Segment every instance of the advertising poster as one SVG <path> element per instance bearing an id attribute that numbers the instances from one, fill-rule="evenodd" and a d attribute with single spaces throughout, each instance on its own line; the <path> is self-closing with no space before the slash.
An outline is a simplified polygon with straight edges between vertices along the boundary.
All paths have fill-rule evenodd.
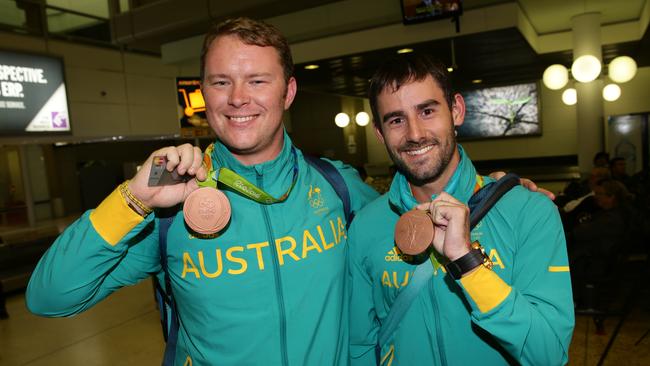
<path id="1" fill-rule="evenodd" d="M 458 139 L 478 139 L 517 136 L 538 136 L 542 134 L 539 113 L 537 83 L 528 83 L 506 86 L 485 88 L 462 93 L 466 106 L 465 122 L 458 129 Z"/>
<path id="2" fill-rule="evenodd" d="M 62 60 L 54 57 L 5 51 L 0 51 L 0 134 L 7 136 L 18 135 L 70 133 L 71 129 L 69 117 L 68 107 Z"/>

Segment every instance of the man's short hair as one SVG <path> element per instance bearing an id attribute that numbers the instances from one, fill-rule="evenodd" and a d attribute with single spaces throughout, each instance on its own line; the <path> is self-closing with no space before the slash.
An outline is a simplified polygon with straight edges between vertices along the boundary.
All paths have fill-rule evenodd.
<path id="1" fill-rule="evenodd" d="M 374 122 L 376 127 L 380 128 L 381 118 L 378 110 L 377 101 L 378 95 L 385 89 L 390 87 L 394 93 L 402 86 L 411 82 L 424 80 L 427 76 L 431 76 L 442 90 L 449 108 L 452 108 L 453 98 L 453 93 L 450 78 L 446 68 L 442 63 L 437 61 L 426 55 L 413 53 L 400 55 L 393 57 L 382 64 L 370 80 L 369 93 L 370 104 Z"/>
<path id="2" fill-rule="evenodd" d="M 614 196 L 619 204 L 624 204 L 630 202 L 634 197 L 623 184 L 619 181 L 610 178 L 606 178 L 598 181 L 595 185 L 603 187 L 606 194 L 610 196 Z"/>
<path id="3" fill-rule="evenodd" d="M 200 70 L 201 82 L 204 79 L 205 59 L 211 44 L 217 37 L 233 35 L 245 44 L 263 47 L 274 47 L 278 53 L 279 60 L 283 68 L 285 83 L 293 76 L 294 66 L 288 42 L 278 29 L 268 23 L 244 17 L 229 19 L 212 26 L 205 36 L 202 49 Z"/>
<path id="4" fill-rule="evenodd" d="M 593 159 L 594 165 L 596 165 L 596 162 L 599 160 L 603 159 L 608 163 L 609 163 L 610 157 L 608 153 L 603 151 L 601 151 L 596 153 Z"/>

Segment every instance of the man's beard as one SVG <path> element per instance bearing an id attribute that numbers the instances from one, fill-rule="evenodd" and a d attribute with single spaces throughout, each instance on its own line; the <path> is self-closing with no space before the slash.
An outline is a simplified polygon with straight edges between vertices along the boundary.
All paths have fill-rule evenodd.
<path id="1" fill-rule="evenodd" d="M 408 142 L 401 146 L 395 151 L 388 149 L 387 150 L 398 171 L 404 175 L 410 183 L 416 186 L 421 186 L 436 181 L 441 175 L 451 160 L 456 144 L 455 139 L 450 135 L 443 143 L 439 138 L 434 138 L 417 142 Z M 433 158 L 432 166 L 426 167 L 409 167 L 405 161 L 401 159 L 400 152 L 407 150 L 416 150 L 421 147 L 427 146 L 432 144 L 434 149 L 439 149 L 438 153 Z M 427 159 L 425 163 L 431 162 L 431 159 Z M 425 154 L 430 154 L 430 151 Z"/>

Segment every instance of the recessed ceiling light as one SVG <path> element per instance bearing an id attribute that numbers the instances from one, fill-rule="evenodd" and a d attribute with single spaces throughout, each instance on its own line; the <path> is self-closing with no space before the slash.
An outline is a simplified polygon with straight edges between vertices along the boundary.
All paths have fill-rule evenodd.
<path id="1" fill-rule="evenodd" d="M 412 48 L 404 48 L 397 50 L 397 53 L 400 54 L 410 53 L 414 51 L 413 50 Z"/>
<path id="2" fill-rule="evenodd" d="M 448 67 L 447 70 L 449 72 L 453 72 L 454 70 L 454 68 L 452 67 Z"/>
<path id="3" fill-rule="evenodd" d="M 471 83 L 478 84 L 482 83 L 482 79 L 475 79 L 471 81 L 473 82 Z"/>
<path id="4" fill-rule="evenodd" d="M 319 65 L 313 64 L 309 64 L 311 65 L 306 65 L 304 68 L 308 70 L 314 70 L 319 68 Z"/>

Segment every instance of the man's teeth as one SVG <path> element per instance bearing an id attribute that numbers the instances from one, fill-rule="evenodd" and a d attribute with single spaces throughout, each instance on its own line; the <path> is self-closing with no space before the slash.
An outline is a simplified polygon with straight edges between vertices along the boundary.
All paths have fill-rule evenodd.
<path id="1" fill-rule="evenodd" d="M 255 116 L 244 116 L 240 117 L 234 116 L 230 116 L 229 119 L 235 122 L 246 122 L 251 120 L 254 119 Z"/>
<path id="2" fill-rule="evenodd" d="M 406 150 L 406 154 L 413 156 L 420 155 L 425 153 L 431 150 L 433 147 L 434 146 L 430 145 L 417 150 L 407 151 Z"/>

